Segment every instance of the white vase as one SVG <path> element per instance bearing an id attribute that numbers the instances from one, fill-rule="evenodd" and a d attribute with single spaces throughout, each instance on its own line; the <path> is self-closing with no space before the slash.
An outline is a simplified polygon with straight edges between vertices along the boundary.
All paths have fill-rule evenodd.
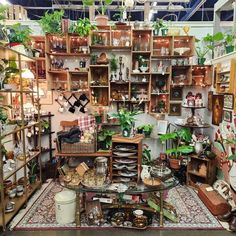
<path id="1" fill-rule="evenodd" d="M 142 165 L 141 178 L 143 180 L 146 178 L 150 178 L 151 177 L 150 172 L 151 167 L 147 165 Z"/>
<path id="2" fill-rule="evenodd" d="M 229 180 L 230 184 L 234 191 L 236 191 L 236 162 L 232 161 L 230 161 L 230 165 L 229 176 Z"/>
<path id="3" fill-rule="evenodd" d="M 196 142 L 194 148 L 196 153 L 199 154 L 203 151 L 203 143 L 201 142 Z"/>

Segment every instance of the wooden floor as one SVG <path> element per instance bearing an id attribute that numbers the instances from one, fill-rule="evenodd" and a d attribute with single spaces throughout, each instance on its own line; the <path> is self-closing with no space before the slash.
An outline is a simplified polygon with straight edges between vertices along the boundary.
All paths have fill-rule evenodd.
<path id="1" fill-rule="evenodd" d="M 187 230 L 160 230 L 146 230 L 142 231 L 130 230 L 121 230 L 114 229 L 110 230 L 78 230 L 56 231 L 18 231 L 6 232 L 6 236 L 123 236 L 121 235 L 128 236 L 140 236 L 138 235 L 147 236 L 234 236 L 231 232 L 219 230 L 209 230 L 211 231 L 203 230 L 191 230 L 193 231 Z"/>

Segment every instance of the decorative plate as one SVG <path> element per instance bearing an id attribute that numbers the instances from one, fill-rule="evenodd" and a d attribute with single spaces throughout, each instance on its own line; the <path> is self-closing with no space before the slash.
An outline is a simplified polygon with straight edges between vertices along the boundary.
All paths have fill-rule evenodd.
<path id="1" fill-rule="evenodd" d="M 115 149 L 118 151 L 131 151 L 135 150 L 135 146 L 120 145 L 116 145 L 118 146 L 115 146 Z"/>
<path id="2" fill-rule="evenodd" d="M 113 152 L 116 156 L 125 157 L 133 156 L 133 155 L 137 153 L 135 152 L 128 152 L 130 153 L 126 152 L 128 153 L 124 152 Z"/>
<path id="3" fill-rule="evenodd" d="M 125 177 L 132 177 L 137 175 L 137 173 L 129 172 L 122 171 L 118 171 L 118 174 Z"/>
<path id="4" fill-rule="evenodd" d="M 115 161 L 115 162 L 119 163 L 128 164 L 136 163 L 138 161 L 134 159 L 120 159 L 116 158 Z"/>

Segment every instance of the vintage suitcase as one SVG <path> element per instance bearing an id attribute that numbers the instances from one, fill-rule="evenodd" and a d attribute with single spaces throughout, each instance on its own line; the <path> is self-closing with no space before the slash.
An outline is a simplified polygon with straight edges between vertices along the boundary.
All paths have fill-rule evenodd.
<path id="1" fill-rule="evenodd" d="M 210 211 L 215 216 L 224 214 L 229 211 L 230 207 L 230 206 L 226 200 L 216 191 L 215 190 L 211 191 L 207 191 L 206 188 L 211 187 L 211 186 L 207 184 L 204 184 L 199 187 L 198 194 L 199 197 L 206 206 Z"/>

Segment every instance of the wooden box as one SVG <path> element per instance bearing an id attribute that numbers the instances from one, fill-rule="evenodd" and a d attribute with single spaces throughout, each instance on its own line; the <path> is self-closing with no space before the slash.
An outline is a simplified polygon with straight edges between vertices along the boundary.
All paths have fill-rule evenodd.
<path id="1" fill-rule="evenodd" d="M 27 10 L 23 7 L 19 5 L 12 5 L 8 6 L 8 8 L 6 12 L 6 19 L 11 20 L 25 20 L 29 19 L 27 17 Z"/>

